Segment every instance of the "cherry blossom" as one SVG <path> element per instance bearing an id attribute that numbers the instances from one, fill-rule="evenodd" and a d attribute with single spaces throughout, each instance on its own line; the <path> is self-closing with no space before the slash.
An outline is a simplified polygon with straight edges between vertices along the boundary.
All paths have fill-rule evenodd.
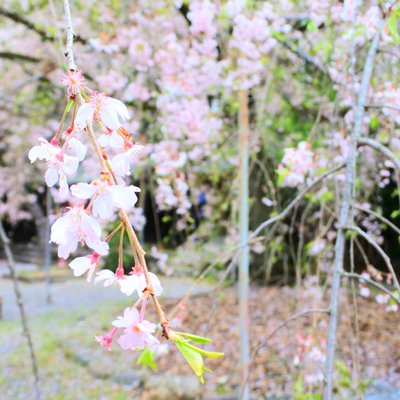
<path id="1" fill-rule="evenodd" d="M 124 140 L 120 134 L 116 131 L 111 131 L 110 133 L 106 133 L 99 137 L 98 141 L 101 146 L 107 148 L 109 147 L 115 150 L 123 150 L 124 148 Z"/>
<path id="2" fill-rule="evenodd" d="M 278 168 L 278 171 L 282 178 L 282 185 L 285 186 L 296 187 L 305 183 L 306 177 L 314 173 L 315 165 L 314 154 L 310 149 L 308 142 L 300 142 L 296 148 L 286 148 L 284 151 L 284 156 L 281 163 Z"/>
<path id="3" fill-rule="evenodd" d="M 143 151 L 144 148 L 145 147 L 139 144 L 136 144 L 131 146 L 124 152 L 115 156 L 111 161 L 111 165 L 116 175 L 121 176 L 130 175 L 131 172 L 130 167 L 133 160 Z"/>
<path id="4" fill-rule="evenodd" d="M 146 320 L 141 320 L 137 308 L 126 308 L 122 317 L 118 315 L 117 319 L 112 322 L 112 325 L 118 328 L 124 328 L 123 334 L 119 337 L 117 341 L 121 348 L 127 350 L 135 350 L 139 348 L 144 348 L 159 343 L 158 339 L 152 335 L 156 329 L 156 325 Z"/>
<path id="5" fill-rule="evenodd" d="M 83 207 L 79 206 L 71 208 L 61 217 L 55 221 L 51 228 L 51 241 L 59 245 L 58 250 L 58 256 L 61 258 L 67 259 L 72 252 L 76 251 L 79 243 L 84 243 L 100 255 L 106 255 L 108 252 L 108 244 L 100 239 L 102 229 L 98 221 L 92 216 L 87 213 Z"/>
<path id="6" fill-rule="evenodd" d="M 103 93 L 93 92 L 88 103 L 84 103 L 78 110 L 75 121 L 75 124 L 78 129 L 84 129 L 89 124 L 90 124 L 95 120 L 101 121 L 109 130 L 116 130 L 121 127 L 123 122 L 129 119 L 129 113 L 124 103 L 116 99 L 107 96 Z"/>
<path id="7" fill-rule="evenodd" d="M 110 331 L 110 332 L 103 336 L 97 336 L 96 335 L 95 340 L 100 343 L 100 346 L 109 351 L 111 351 L 111 347 L 115 334 L 118 332 L 119 328 L 115 327 Z"/>
<path id="8" fill-rule="evenodd" d="M 80 276 L 86 273 L 88 274 L 87 281 L 90 282 L 93 274 L 99 262 L 99 255 L 95 252 L 91 255 L 82 257 L 78 257 L 73 260 L 69 263 L 69 267 L 73 270 L 74 276 Z"/>
<path id="9" fill-rule="evenodd" d="M 29 152 L 28 156 L 32 164 L 38 159 L 41 160 L 45 160 L 48 167 L 45 176 L 46 184 L 50 187 L 54 186 L 58 181 L 61 186 L 66 183 L 66 175 L 71 175 L 75 173 L 79 164 L 79 158 L 65 154 L 61 148 L 56 145 L 49 143 L 45 138 L 39 138 L 40 146 L 34 146 Z M 71 143 L 75 144 L 80 141 L 76 139 Z"/>
<path id="10" fill-rule="evenodd" d="M 108 287 L 114 285 L 115 283 L 119 283 L 127 277 L 124 275 L 124 271 L 122 267 L 118 267 L 115 273 L 108 269 L 105 269 L 100 271 L 96 273 L 96 277 L 94 281 L 95 286 L 98 283 L 103 283 L 104 287 Z"/>
<path id="11" fill-rule="evenodd" d="M 128 296 L 132 294 L 136 291 L 139 297 L 147 287 L 147 281 L 146 283 L 145 275 L 141 269 L 135 269 L 132 274 L 126 277 L 120 283 L 121 288 L 121 292 Z M 150 281 L 156 296 L 160 296 L 163 291 L 161 284 L 157 276 L 153 273 L 149 272 Z"/>
<path id="12" fill-rule="evenodd" d="M 66 75 L 64 75 L 64 77 L 61 82 L 61 84 L 67 86 L 67 90 L 68 94 L 75 96 L 76 95 L 85 88 L 86 84 L 85 79 L 80 71 L 68 71 Z"/>
<path id="13" fill-rule="evenodd" d="M 71 192 L 73 196 L 82 199 L 93 199 L 92 204 L 92 212 L 93 216 L 106 219 L 110 219 L 115 211 L 118 209 L 122 209 L 128 211 L 133 208 L 137 201 L 136 193 L 140 192 L 140 188 L 132 185 L 128 186 L 118 185 L 112 185 L 107 175 L 102 179 L 94 180 L 91 184 L 81 183 L 71 186 Z"/>

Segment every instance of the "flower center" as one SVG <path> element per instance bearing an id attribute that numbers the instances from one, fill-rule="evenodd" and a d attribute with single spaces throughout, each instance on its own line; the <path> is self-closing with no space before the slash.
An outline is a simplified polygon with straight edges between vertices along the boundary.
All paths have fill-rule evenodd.
<path id="1" fill-rule="evenodd" d="M 139 332 L 140 334 L 140 328 L 139 327 L 135 325 L 136 326 L 132 326 L 134 327 L 132 328 L 134 332 L 138 334 Z"/>

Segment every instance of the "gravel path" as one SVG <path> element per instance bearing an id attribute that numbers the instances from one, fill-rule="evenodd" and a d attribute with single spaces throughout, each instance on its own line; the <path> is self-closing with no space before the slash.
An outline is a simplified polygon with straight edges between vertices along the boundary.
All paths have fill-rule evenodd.
<path id="1" fill-rule="evenodd" d="M 62 282 L 55 282 L 51 284 L 52 304 L 46 304 L 46 288 L 44 282 L 26 283 L 19 282 L 28 314 L 35 315 L 50 311 L 64 310 L 73 311 L 85 307 L 91 308 L 112 300 L 116 301 L 124 299 L 124 295 L 119 291 L 118 287 L 111 287 L 105 288 L 100 285 L 94 286 L 81 279 L 73 279 Z M 11 280 L 0 278 L 0 294 L 3 304 L 2 309 L 3 319 L 8 320 L 18 319 L 19 315 Z M 192 284 L 192 279 L 186 278 L 162 277 L 161 281 L 163 285 L 164 291 L 163 297 L 168 298 L 179 298 L 183 296 Z M 208 292 L 214 287 L 211 284 L 201 283 L 196 288 L 194 292 L 196 294 Z"/>

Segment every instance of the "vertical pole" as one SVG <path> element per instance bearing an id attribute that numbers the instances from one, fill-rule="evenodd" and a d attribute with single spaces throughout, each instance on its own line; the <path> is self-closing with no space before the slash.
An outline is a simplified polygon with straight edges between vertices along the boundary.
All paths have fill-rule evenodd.
<path id="1" fill-rule="evenodd" d="M 328 329 L 327 348 L 327 356 L 325 366 L 325 377 L 324 400 L 332 400 L 333 394 L 333 386 L 334 362 L 336 346 L 336 338 L 338 318 L 338 310 L 340 294 L 341 278 L 343 271 L 345 244 L 345 226 L 351 218 L 352 214 L 351 206 L 353 202 L 353 191 L 356 178 L 357 144 L 362 130 L 365 107 L 376 55 L 380 37 L 385 21 L 381 20 L 378 25 L 377 31 L 371 43 L 363 71 L 362 77 L 354 119 L 354 126 L 350 138 L 351 139 L 347 155 L 345 181 L 343 187 L 339 217 L 339 224 L 335 246 L 335 257 L 331 291 L 330 310 L 330 317 Z"/>
<path id="2" fill-rule="evenodd" d="M 239 313 L 241 369 L 241 400 L 249 400 L 249 364 L 250 360 L 249 351 L 249 312 L 248 308 L 249 290 L 249 249 L 248 245 L 249 235 L 249 161 L 248 138 L 248 128 L 249 124 L 248 111 L 248 94 L 246 90 L 239 91 L 239 103 L 240 107 L 239 116 L 239 148 L 240 162 L 239 173 L 240 195 L 239 223 L 240 243 L 242 245 L 239 256 Z"/>

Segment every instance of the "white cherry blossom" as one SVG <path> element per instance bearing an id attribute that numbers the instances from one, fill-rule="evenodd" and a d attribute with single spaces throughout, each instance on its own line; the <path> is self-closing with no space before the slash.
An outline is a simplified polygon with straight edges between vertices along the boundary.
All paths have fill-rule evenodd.
<path id="1" fill-rule="evenodd" d="M 122 126 L 121 122 L 123 122 L 129 119 L 129 113 L 125 105 L 119 100 L 107 96 L 103 93 L 93 92 L 88 103 L 81 105 L 77 113 L 75 121 L 75 126 L 81 130 L 83 129 L 94 120 L 99 120 L 109 129 L 113 131 Z"/>
<path id="2" fill-rule="evenodd" d="M 122 136 L 116 131 L 111 131 L 113 132 L 103 134 L 99 137 L 98 142 L 101 146 L 107 148 L 109 147 L 117 151 L 120 151 L 124 149 L 124 140 Z"/>
<path id="3" fill-rule="evenodd" d="M 73 270 L 74 276 L 78 277 L 86 273 L 87 273 L 87 281 L 90 282 L 93 274 L 98 264 L 98 260 L 99 256 L 97 253 L 92 253 L 94 254 L 82 257 L 78 257 L 69 263 L 69 267 Z"/>
<path id="4" fill-rule="evenodd" d="M 60 187 L 65 186 L 67 180 L 65 175 L 71 175 L 75 173 L 78 167 L 79 161 L 79 157 L 76 157 L 65 154 L 61 148 L 48 142 L 45 138 L 39 138 L 40 145 L 33 147 L 29 152 L 28 156 L 32 164 L 38 159 L 46 161 L 48 168 L 45 174 L 45 179 L 47 186 L 52 187 L 59 181 Z M 71 139 L 74 147 L 79 147 L 84 145 L 76 139 Z"/>
<path id="5" fill-rule="evenodd" d="M 127 296 L 132 295 L 136 290 L 139 297 L 147 287 L 145 276 L 143 272 L 138 273 L 134 272 L 133 274 L 126 277 L 120 284 L 121 288 L 121 292 L 127 295 Z M 157 276 L 153 273 L 149 272 L 150 281 L 153 287 L 154 293 L 156 296 L 160 296 L 163 291 L 161 284 Z"/>
<path id="6" fill-rule="evenodd" d="M 133 208 L 137 201 L 136 193 L 140 192 L 140 188 L 132 185 L 128 186 L 118 185 L 113 185 L 106 179 L 94 180 L 91 184 L 85 183 L 81 183 L 71 186 L 72 195 L 81 199 L 88 199 L 93 198 L 92 211 L 93 216 L 106 219 L 110 219 L 116 210 L 121 209 L 128 211 Z"/>
<path id="7" fill-rule="evenodd" d="M 63 216 L 56 220 L 51 229 L 51 241 L 59 245 L 58 250 L 58 256 L 61 258 L 67 259 L 72 252 L 76 251 L 79 243 L 86 243 L 86 245 L 94 250 L 100 255 L 106 255 L 108 252 L 108 244 L 100 239 L 101 233 L 101 228 L 99 222 L 85 211 L 83 207 L 73 207 L 66 213 Z"/>
<path id="8" fill-rule="evenodd" d="M 116 155 L 111 161 L 111 165 L 113 169 L 115 174 L 119 176 L 130 175 L 131 172 L 130 167 L 132 161 L 139 153 L 143 151 L 144 146 L 139 144 L 135 144 L 123 153 Z"/>

